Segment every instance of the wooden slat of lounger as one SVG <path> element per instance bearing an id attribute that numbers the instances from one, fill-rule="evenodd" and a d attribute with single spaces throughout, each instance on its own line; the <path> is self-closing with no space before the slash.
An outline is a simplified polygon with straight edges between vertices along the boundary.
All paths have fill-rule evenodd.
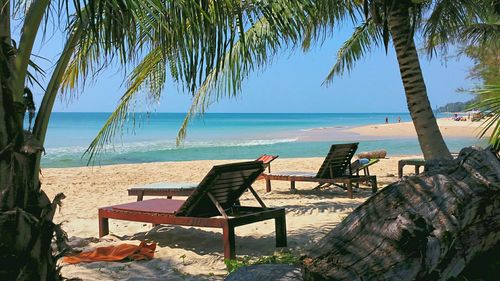
<path id="1" fill-rule="evenodd" d="M 241 185 L 244 181 L 244 179 L 240 177 L 236 177 L 238 178 L 224 178 L 217 180 L 217 186 L 222 185 Z"/>
<path id="2" fill-rule="evenodd" d="M 245 178 L 250 176 L 255 172 L 253 171 L 244 171 L 242 172 L 234 172 L 224 173 L 220 175 L 219 180 L 220 181 L 225 181 L 235 179 L 240 179 Z"/>
<path id="3" fill-rule="evenodd" d="M 224 202 L 228 202 L 230 201 L 232 192 L 230 191 L 226 191 L 222 190 L 215 193 L 211 193 L 215 198 L 219 198 L 216 200 Z"/>
<path id="4" fill-rule="evenodd" d="M 235 184 L 226 183 L 219 185 L 214 185 L 210 192 L 215 193 L 216 193 L 219 191 L 227 191 L 234 192 L 239 190 L 245 183 L 246 182 L 242 181 Z"/>
<path id="5" fill-rule="evenodd" d="M 213 193 L 217 193 L 217 191 L 221 190 L 225 190 L 233 192 L 239 189 L 244 183 L 244 181 L 241 181 L 235 184 L 226 183 L 219 185 L 215 185 L 212 187 L 210 192 Z"/>

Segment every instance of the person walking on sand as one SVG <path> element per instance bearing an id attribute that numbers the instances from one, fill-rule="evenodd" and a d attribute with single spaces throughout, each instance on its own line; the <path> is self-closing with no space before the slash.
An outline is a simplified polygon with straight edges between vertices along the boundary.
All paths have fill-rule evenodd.
<path id="1" fill-rule="evenodd" d="M 386 124 L 390 123 L 388 121 L 388 117 L 386 117 L 385 120 L 385 124 Z"/>
<path id="2" fill-rule="evenodd" d="M 399 115 L 398 118 L 398 123 L 401 123 L 401 119 Z"/>

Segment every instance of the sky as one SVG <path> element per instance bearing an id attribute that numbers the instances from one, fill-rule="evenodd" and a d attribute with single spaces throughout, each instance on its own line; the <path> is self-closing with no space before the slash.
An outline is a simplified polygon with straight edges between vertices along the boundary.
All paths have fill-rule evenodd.
<path id="1" fill-rule="evenodd" d="M 264 69 L 254 73 L 244 82 L 241 94 L 236 98 L 222 100 L 210 106 L 207 112 L 258 113 L 348 113 L 408 112 L 395 52 L 390 45 L 387 55 L 383 47 L 376 48 L 357 63 L 353 70 L 342 77 L 337 77 L 331 85 L 327 87 L 321 84 L 335 62 L 337 51 L 354 29 L 350 26 L 342 28 L 322 45 L 313 47 L 307 54 L 299 50 L 292 52 L 286 50 Z M 420 59 L 430 101 L 433 108 L 452 102 L 469 100 L 472 96 L 461 93 L 457 93 L 457 89 L 471 87 L 474 82 L 466 78 L 472 61 L 463 57 L 459 58 L 453 57 L 446 60 L 435 56 L 432 60 L 421 54 Z M 112 112 L 124 91 L 124 77 L 122 72 L 112 68 L 101 73 L 94 83 L 87 85 L 77 98 L 62 97 L 57 100 L 54 112 Z M 190 96 L 180 90 L 169 77 L 160 103 L 152 107 L 147 107 L 154 112 L 187 112 L 191 102 Z M 56 29 L 44 41 L 38 40 L 33 53 L 46 59 L 36 61 L 51 72 L 65 41 Z M 35 101 L 39 103 L 43 93 L 39 88 L 34 88 Z"/>

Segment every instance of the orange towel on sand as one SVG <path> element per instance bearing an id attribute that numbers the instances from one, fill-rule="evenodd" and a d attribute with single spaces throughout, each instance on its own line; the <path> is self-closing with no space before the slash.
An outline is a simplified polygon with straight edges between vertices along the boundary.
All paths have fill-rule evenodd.
<path id="1" fill-rule="evenodd" d="M 82 262 L 107 261 L 121 261 L 125 259 L 136 260 L 148 260 L 153 258 L 155 249 L 156 247 L 156 243 L 148 244 L 142 241 L 139 246 L 128 244 L 123 244 L 116 246 L 99 247 L 92 251 L 87 252 L 83 252 L 77 255 L 73 256 L 69 256 L 63 257 L 63 262 L 74 264 Z"/>

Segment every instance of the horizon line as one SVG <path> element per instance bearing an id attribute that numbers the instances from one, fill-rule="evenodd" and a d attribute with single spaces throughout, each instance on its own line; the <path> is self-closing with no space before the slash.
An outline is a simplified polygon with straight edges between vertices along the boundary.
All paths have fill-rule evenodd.
<path id="1" fill-rule="evenodd" d="M 408 112 L 206 112 L 205 114 L 411 114 Z M 112 111 L 55 111 L 52 113 L 112 113 Z M 177 114 L 187 114 L 187 112 L 168 112 L 164 111 L 158 112 L 139 111 L 137 112 L 129 113 L 132 114 L 142 113 L 147 114 L 166 113 Z M 432 111 L 435 113 L 437 111 Z M 201 114 L 200 112 L 196 114 Z M 439 112 L 442 113 L 444 112 Z"/>

